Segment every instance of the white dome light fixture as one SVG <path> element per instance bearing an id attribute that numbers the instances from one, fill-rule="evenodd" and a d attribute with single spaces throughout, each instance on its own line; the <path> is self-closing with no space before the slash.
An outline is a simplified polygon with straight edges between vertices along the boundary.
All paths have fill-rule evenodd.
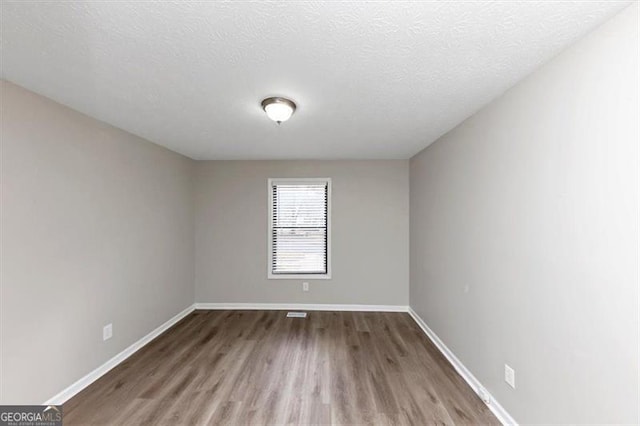
<path id="1" fill-rule="evenodd" d="M 289 119 L 296 110 L 296 104 L 291 100 L 281 97 L 270 97 L 263 100 L 261 103 L 263 109 L 269 118 L 279 124 Z"/>

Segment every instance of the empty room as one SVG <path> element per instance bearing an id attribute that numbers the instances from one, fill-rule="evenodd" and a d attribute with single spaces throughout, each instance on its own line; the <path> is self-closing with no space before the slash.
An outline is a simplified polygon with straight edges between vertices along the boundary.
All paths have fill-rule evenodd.
<path id="1" fill-rule="evenodd" d="M 640 425 L 639 192 L 640 188 L 639 3 L 629 1 L 0 1 L 0 121 L 1 193 L 0 216 L 0 426 L 189 425 Z"/>

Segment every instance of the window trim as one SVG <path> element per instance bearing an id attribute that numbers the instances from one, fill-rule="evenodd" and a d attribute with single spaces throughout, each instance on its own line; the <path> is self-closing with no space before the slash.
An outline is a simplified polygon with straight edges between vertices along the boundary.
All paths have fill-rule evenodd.
<path id="1" fill-rule="evenodd" d="M 332 185 L 331 178 L 269 178 L 267 182 L 268 211 L 267 218 L 268 222 L 267 231 L 267 248 L 268 252 L 267 275 L 268 279 L 272 280 L 285 279 L 316 280 L 327 280 L 332 278 L 331 243 L 331 235 Z M 273 185 L 278 183 L 295 184 L 308 184 L 327 183 L 327 233 L 326 237 L 327 251 L 327 272 L 324 274 L 273 274 L 272 269 L 273 251 L 272 253 L 273 238 L 272 234 L 273 228 L 273 193 L 272 189 Z"/>

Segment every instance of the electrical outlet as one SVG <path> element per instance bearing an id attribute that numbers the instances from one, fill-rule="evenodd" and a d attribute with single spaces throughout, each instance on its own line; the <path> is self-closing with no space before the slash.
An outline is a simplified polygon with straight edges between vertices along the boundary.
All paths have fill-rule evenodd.
<path id="1" fill-rule="evenodd" d="M 105 341 L 111 338 L 113 334 L 112 325 L 111 323 L 103 327 L 103 341 Z"/>
<path id="2" fill-rule="evenodd" d="M 506 364 L 505 363 L 505 368 L 504 372 L 505 378 L 505 382 L 509 384 L 511 387 L 515 389 L 515 370 Z"/>
<path id="3" fill-rule="evenodd" d="M 306 282 L 301 283 L 303 284 L 303 290 L 304 292 L 308 292 L 309 290 L 309 284 L 310 283 Z"/>

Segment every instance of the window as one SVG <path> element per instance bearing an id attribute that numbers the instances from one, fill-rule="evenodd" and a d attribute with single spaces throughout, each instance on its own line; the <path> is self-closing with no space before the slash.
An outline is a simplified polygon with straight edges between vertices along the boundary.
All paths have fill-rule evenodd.
<path id="1" fill-rule="evenodd" d="M 269 179 L 269 254 L 268 277 L 273 279 L 306 278 L 330 279 L 330 210 L 331 182 L 329 178 L 321 179 Z"/>

